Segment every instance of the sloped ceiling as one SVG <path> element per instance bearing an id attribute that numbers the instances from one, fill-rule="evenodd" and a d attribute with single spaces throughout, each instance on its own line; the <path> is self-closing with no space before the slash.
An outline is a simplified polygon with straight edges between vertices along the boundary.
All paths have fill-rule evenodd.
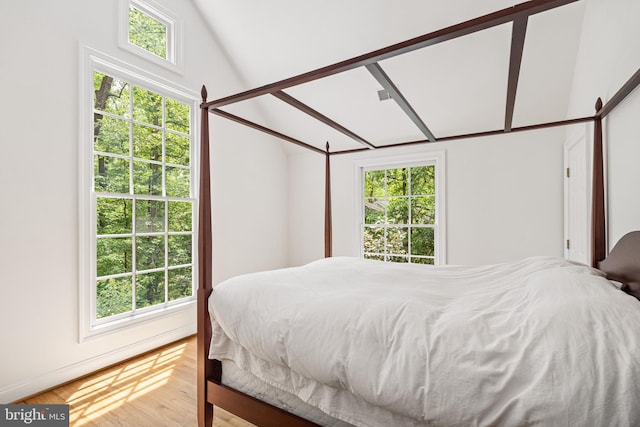
<path id="1" fill-rule="evenodd" d="M 248 90 L 288 78 L 513 6 L 519 2 L 503 0 L 460 0 L 438 1 L 336 0 L 314 1 L 282 0 L 259 1 L 217 0 L 193 0 L 210 26 Z M 508 22 L 493 27 L 381 61 L 377 64 L 390 78 L 435 138 L 504 129 L 513 25 Z M 511 125 L 515 127 L 565 120 L 582 24 L 584 1 L 579 1 L 530 16 L 527 22 L 520 70 Z M 286 93 L 376 146 L 425 139 L 425 134 L 393 100 L 379 101 L 377 91 L 383 88 L 369 70 L 362 67 L 286 89 Z M 267 95 L 223 107 L 225 111 L 280 132 L 321 149 L 328 140 L 333 151 L 363 147 L 352 138 L 315 120 L 281 100 Z"/>

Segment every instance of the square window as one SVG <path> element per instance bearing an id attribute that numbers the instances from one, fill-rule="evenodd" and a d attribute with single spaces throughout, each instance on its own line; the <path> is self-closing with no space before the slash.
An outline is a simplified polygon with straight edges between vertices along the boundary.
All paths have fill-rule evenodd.
<path id="1" fill-rule="evenodd" d="M 120 47 L 138 55 L 154 63 L 165 67 L 182 74 L 181 64 L 180 39 L 180 24 L 173 14 L 162 6 L 152 0 L 120 0 L 120 22 L 119 41 Z"/>

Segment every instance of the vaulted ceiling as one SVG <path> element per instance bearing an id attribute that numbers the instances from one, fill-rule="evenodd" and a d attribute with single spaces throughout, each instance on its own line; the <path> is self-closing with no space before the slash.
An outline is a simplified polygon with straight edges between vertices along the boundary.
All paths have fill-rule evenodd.
<path id="1" fill-rule="evenodd" d="M 582 25 L 584 2 L 534 0 L 517 6 L 526 9 L 533 5 L 545 7 L 560 5 L 549 10 L 523 14 L 502 23 L 498 20 L 484 28 L 476 18 L 509 13 L 518 2 L 506 0 L 406 0 L 394 3 L 384 0 L 332 0 L 320 1 L 274 0 L 267 1 L 193 0 L 202 13 L 246 86 L 243 90 L 254 89 L 412 39 L 441 31 L 448 34 L 450 27 L 465 22 L 477 22 L 458 36 L 447 36 L 447 41 L 427 37 L 423 47 L 397 56 L 388 55 L 336 74 L 229 105 L 219 106 L 222 111 L 280 132 L 292 138 L 322 149 L 326 141 L 331 142 L 331 151 L 336 151 L 410 141 L 440 139 L 452 136 L 491 131 L 508 131 L 513 128 L 568 119 L 567 108 Z M 385 89 L 392 99 L 380 101 L 378 92 Z M 327 119 L 324 123 L 312 119 L 310 110 Z"/>

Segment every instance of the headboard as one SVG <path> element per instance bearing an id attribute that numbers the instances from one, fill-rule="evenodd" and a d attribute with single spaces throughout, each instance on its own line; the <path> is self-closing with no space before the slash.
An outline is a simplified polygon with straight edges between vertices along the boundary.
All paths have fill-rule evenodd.
<path id="1" fill-rule="evenodd" d="M 623 283 L 623 290 L 637 298 L 640 299 L 640 231 L 634 231 L 623 236 L 612 249 L 607 257 L 598 263 L 597 268 L 606 273 L 608 279 L 617 281 Z"/>

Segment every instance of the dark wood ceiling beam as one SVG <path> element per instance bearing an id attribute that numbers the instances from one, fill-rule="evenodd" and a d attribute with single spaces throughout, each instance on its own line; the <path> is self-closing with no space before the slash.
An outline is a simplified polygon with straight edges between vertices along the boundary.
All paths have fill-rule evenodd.
<path id="1" fill-rule="evenodd" d="M 248 120 L 219 109 L 208 110 L 212 113 L 238 123 L 286 141 L 323 155 L 327 155 L 325 151 L 296 139 Z"/>
<path id="2" fill-rule="evenodd" d="M 274 95 L 273 96 L 301 111 L 309 115 L 319 121 L 351 138 L 357 142 L 371 149 L 377 148 L 373 144 L 341 125 L 295 98 L 282 91 L 278 91 L 271 94 Z"/>
<path id="3" fill-rule="evenodd" d="M 435 142 L 436 138 L 399 90 L 393 82 L 378 63 L 374 63 L 366 65 L 367 70 L 371 73 L 378 82 L 389 94 L 393 100 L 397 103 L 404 112 L 420 130 L 431 142 Z"/>
<path id="4" fill-rule="evenodd" d="M 389 58 L 476 32 L 510 22 L 522 16 L 529 16 L 578 1 L 579 0 L 532 0 L 454 25 L 399 43 L 308 72 L 283 80 L 233 95 L 203 103 L 202 106 L 212 109 L 282 90 L 294 86 L 384 60 Z"/>
<path id="5" fill-rule="evenodd" d="M 523 16 L 516 18 L 513 22 L 509 70 L 506 101 L 505 124 L 504 131 L 508 132 L 512 130 L 512 126 L 515 102 L 523 52 L 527 26 L 528 20 L 528 16 Z"/>

